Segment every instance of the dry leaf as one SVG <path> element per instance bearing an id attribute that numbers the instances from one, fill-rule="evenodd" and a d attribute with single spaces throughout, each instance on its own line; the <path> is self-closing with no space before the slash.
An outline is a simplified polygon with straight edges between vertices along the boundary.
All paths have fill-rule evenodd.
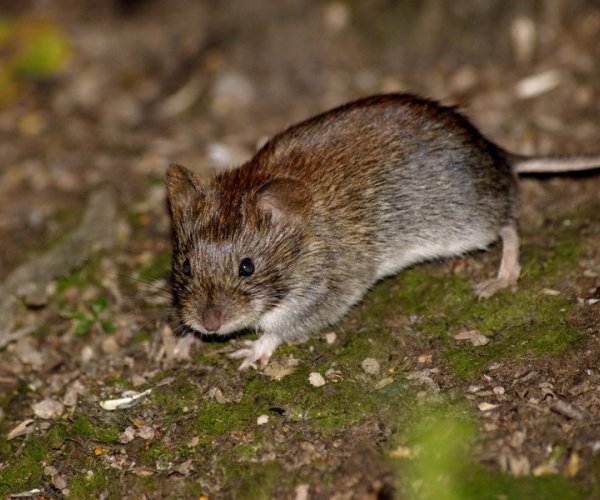
<path id="1" fill-rule="evenodd" d="M 501 406 L 497 404 L 493 404 L 485 402 L 483 402 L 479 404 L 478 405 L 479 410 L 484 412 L 493 410 L 499 406 Z"/>
<path id="2" fill-rule="evenodd" d="M 375 388 L 377 390 L 381 389 L 394 382 L 394 379 L 390 377 L 387 377 L 380 380 L 380 381 L 376 383 Z"/>
<path id="3" fill-rule="evenodd" d="M 34 430 L 34 427 L 30 425 L 35 421 L 32 419 L 26 419 L 20 423 L 8 433 L 7 440 L 9 441 L 19 436 L 30 433 Z"/>
<path id="4" fill-rule="evenodd" d="M 111 400 L 106 400 L 99 403 L 102 408 L 108 411 L 112 411 L 120 409 L 126 409 L 134 406 L 138 404 L 147 396 L 152 392 L 152 389 L 148 389 L 142 393 L 138 393 L 134 391 L 127 391 L 124 395 L 125 397 L 117 399 Z"/>

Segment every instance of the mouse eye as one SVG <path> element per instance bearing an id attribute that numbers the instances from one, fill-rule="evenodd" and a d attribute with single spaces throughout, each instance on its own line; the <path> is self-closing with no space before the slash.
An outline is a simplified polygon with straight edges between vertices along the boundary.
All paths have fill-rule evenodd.
<path id="1" fill-rule="evenodd" d="M 241 277 L 246 277 L 251 275 L 254 273 L 255 267 L 253 261 L 249 258 L 245 258 L 240 262 L 238 274 Z"/>
<path id="2" fill-rule="evenodd" d="M 192 276 L 192 270 L 191 265 L 189 259 L 185 259 L 182 266 L 182 271 L 185 276 L 190 277 Z"/>

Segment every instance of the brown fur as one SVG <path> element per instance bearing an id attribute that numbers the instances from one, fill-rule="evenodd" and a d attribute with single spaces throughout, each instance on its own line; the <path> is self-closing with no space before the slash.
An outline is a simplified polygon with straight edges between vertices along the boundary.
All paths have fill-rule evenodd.
<path id="1" fill-rule="evenodd" d="M 487 247 L 502 233 L 512 245 L 510 259 L 505 259 L 502 284 L 497 278 L 481 289 L 481 296 L 489 296 L 500 287 L 514 284 L 518 275 L 518 243 L 514 227 L 514 209 L 517 186 L 513 165 L 525 160 L 508 154 L 483 137 L 467 119 L 451 108 L 412 95 L 394 94 L 371 97 L 350 103 L 300 123 L 273 137 L 252 159 L 239 168 L 219 174 L 205 186 L 186 168 L 172 165 L 167 172 L 167 185 L 174 232 L 173 270 L 174 294 L 183 322 L 202 333 L 221 324 L 215 333 L 226 334 L 248 327 L 263 331 L 263 338 L 236 354 L 244 360 L 243 367 L 266 361 L 280 341 L 301 339 L 338 319 L 379 279 L 420 261 L 451 256 Z M 251 276 L 238 277 L 238 267 L 244 258 L 251 258 L 256 268 Z M 188 260 L 193 276 L 183 275 L 182 266 Z"/>

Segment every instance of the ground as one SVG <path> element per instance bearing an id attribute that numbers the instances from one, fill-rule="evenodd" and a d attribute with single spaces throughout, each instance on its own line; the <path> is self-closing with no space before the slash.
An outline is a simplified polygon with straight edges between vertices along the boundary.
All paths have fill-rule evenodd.
<path id="1" fill-rule="evenodd" d="M 170 232 L 163 179 L 167 165 L 174 160 L 204 174 L 248 159 L 259 143 L 289 124 L 347 100 L 378 92 L 407 90 L 458 105 L 488 137 L 515 153 L 569 154 L 600 151 L 600 8 L 586 1 L 302 1 L 204 2 L 153 0 L 0 2 L 0 442 L 0 497 L 23 492 L 46 498 L 599 498 L 600 489 L 600 174 L 522 178 L 519 214 L 523 272 L 518 288 L 481 301 L 473 296 L 472 285 L 494 275 L 500 256 L 499 246 L 461 258 L 417 266 L 378 284 L 342 321 L 306 343 L 279 348 L 267 369 L 240 372 L 228 356 L 240 341 L 184 343 L 172 334 L 179 331 L 169 292 Z M 106 410 L 100 402 L 152 389 L 128 409 Z"/>

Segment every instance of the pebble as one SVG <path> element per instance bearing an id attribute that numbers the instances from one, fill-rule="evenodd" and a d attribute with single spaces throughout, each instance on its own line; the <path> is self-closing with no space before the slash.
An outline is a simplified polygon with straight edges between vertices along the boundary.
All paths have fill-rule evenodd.
<path id="1" fill-rule="evenodd" d="M 335 32 L 341 31 L 348 26 L 350 19 L 350 8 L 345 3 L 338 1 L 334 1 L 327 4 L 324 11 L 324 20 L 327 27 L 331 30 Z"/>
<path id="2" fill-rule="evenodd" d="M 45 307 L 48 303 L 49 299 L 46 287 L 41 285 L 40 283 L 30 283 L 23 291 L 23 299 L 26 306 L 32 308 L 40 308 Z"/>
<path id="3" fill-rule="evenodd" d="M 133 386 L 134 387 L 138 388 L 146 384 L 147 383 L 147 379 L 141 375 L 137 374 L 134 374 L 131 378 L 131 382 Z"/>
<path id="4" fill-rule="evenodd" d="M 102 352 L 106 354 L 114 354 L 119 351 L 120 347 L 114 337 L 108 336 L 103 339 L 101 345 Z"/>
<path id="5" fill-rule="evenodd" d="M 326 383 L 324 378 L 320 373 L 316 372 L 312 372 L 309 376 L 309 382 L 312 386 L 316 387 L 320 387 L 325 385 L 325 383 Z"/>
<path id="6" fill-rule="evenodd" d="M 77 380 L 71 384 L 67 389 L 63 398 L 62 402 L 65 406 L 69 407 L 73 407 L 77 405 L 78 395 L 84 392 L 85 388 L 83 384 Z"/>
<path id="7" fill-rule="evenodd" d="M 33 405 L 32 404 L 33 413 L 39 418 L 46 419 L 50 419 L 57 418 L 61 416 L 64 410 L 64 405 L 57 401 L 50 399 L 46 399 Z"/>
<path id="8" fill-rule="evenodd" d="M 122 444 L 126 444 L 134 440 L 136 435 L 136 431 L 134 427 L 132 426 L 128 426 L 119 436 L 119 442 Z"/>
<path id="9" fill-rule="evenodd" d="M 390 377 L 387 377 L 382 379 L 375 385 L 375 389 L 377 390 L 381 389 L 394 382 L 394 379 Z"/>
<path id="10" fill-rule="evenodd" d="M 225 397 L 222 391 L 217 387 L 212 387 L 208 392 L 208 396 L 212 399 L 213 399 L 219 404 L 225 404 L 229 401 Z"/>
<path id="11" fill-rule="evenodd" d="M 261 426 L 267 424 L 269 420 L 269 417 L 270 416 L 262 414 L 264 415 L 260 415 L 257 419 L 257 425 Z"/>
<path id="12" fill-rule="evenodd" d="M 91 346 L 87 345 L 82 348 L 81 353 L 81 355 L 80 353 L 82 363 L 85 364 L 92 360 L 93 359 L 95 355 L 94 350 Z"/>
<path id="13" fill-rule="evenodd" d="M 527 457 L 523 455 L 516 456 L 510 455 L 508 458 L 509 469 L 512 475 L 517 476 L 526 476 L 530 474 L 530 463 Z"/>
<path id="14" fill-rule="evenodd" d="M 223 115 L 238 108 L 249 105 L 255 99 L 255 89 L 252 83 L 248 77 L 241 73 L 232 71 L 223 73 L 217 77 L 212 89 L 212 98 L 211 107 L 214 112 L 219 115 Z"/>
<path id="15" fill-rule="evenodd" d="M 470 330 L 468 331 L 464 331 L 459 333 L 454 336 L 454 339 L 461 340 L 469 340 L 473 346 L 482 346 L 487 344 L 491 341 L 489 338 L 483 335 L 477 330 Z"/>
<path id="16" fill-rule="evenodd" d="M 18 341 L 14 347 L 14 352 L 21 362 L 30 366 L 35 370 L 40 370 L 44 364 L 44 358 L 41 352 L 32 345 L 32 341 L 28 338 L 23 338 Z"/>
<path id="17" fill-rule="evenodd" d="M 137 431 L 137 435 L 141 438 L 145 440 L 153 439 L 155 436 L 155 430 L 151 427 L 147 425 L 142 425 Z"/>
<path id="18" fill-rule="evenodd" d="M 374 358 L 366 358 L 362 361 L 361 366 L 362 368 L 365 372 L 366 373 L 370 375 L 375 375 L 379 374 L 380 370 L 380 366 L 378 361 Z"/>

